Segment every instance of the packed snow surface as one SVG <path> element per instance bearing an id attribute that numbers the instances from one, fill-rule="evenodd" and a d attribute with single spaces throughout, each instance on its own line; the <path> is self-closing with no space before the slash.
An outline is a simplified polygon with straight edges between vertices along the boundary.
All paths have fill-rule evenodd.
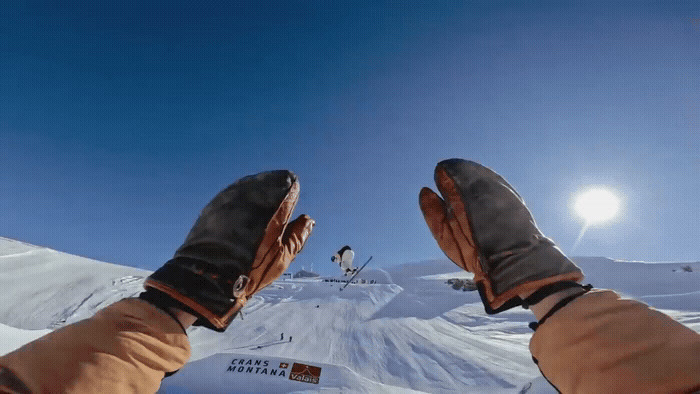
<path id="1" fill-rule="evenodd" d="M 533 363 L 527 347 L 532 333 L 526 324 L 534 319 L 531 313 L 522 309 L 515 309 L 493 316 L 485 315 L 478 293 L 452 289 L 445 281 L 472 277 L 448 261 L 438 260 L 381 268 L 379 261 L 367 267 L 352 284 L 340 292 L 345 277 L 296 279 L 286 276 L 255 295 L 224 334 L 197 327 L 188 330 L 193 350 L 192 360 L 176 374 L 163 380 L 162 392 L 369 392 L 458 392 L 553 393 Z M 0 287 L 3 301 L 0 305 L 0 354 L 4 354 L 56 328 L 90 316 L 101 308 L 120 299 L 138 294 L 148 271 L 96 261 L 0 237 Z M 700 331 L 700 263 L 645 263 L 586 257 L 575 259 L 587 275 L 586 281 L 599 288 L 613 288 L 628 297 L 638 299 L 662 310 L 696 331 Z"/>

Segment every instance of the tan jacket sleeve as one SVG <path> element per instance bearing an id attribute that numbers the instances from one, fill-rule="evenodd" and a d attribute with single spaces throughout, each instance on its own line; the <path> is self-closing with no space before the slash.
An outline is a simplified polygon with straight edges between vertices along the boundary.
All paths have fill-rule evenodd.
<path id="1" fill-rule="evenodd" d="M 105 308 L 92 317 L 54 331 L 0 358 L 0 365 L 12 372 L 34 393 L 55 392 L 149 393 L 157 391 L 166 372 L 176 371 L 184 365 L 190 356 L 190 345 L 186 334 L 178 323 L 166 313 L 142 300 L 132 298 L 119 301 Z"/>
<path id="2" fill-rule="evenodd" d="M 700 390 L 700 335 L 669 317 L 640 302 L 620 298 L 613 290 L 592 291 L 577 298 L 554 314 L 538 327 L 530 343 L 530 349 L 544 376 L 562 393 L 679 393 Z"/>

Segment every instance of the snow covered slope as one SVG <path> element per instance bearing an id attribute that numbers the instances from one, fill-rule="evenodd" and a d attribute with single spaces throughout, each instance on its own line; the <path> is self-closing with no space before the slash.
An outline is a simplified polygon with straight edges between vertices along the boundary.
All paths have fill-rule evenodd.
<path id="1" fill-rule="evenodd" d="M 35 329 L 56 328 L 68 322 L 76 321 L 92 315 L 97 310 L 122 298 L 140 293 L 143 280 L 151 272 L 134 268 L 106 263 L 27 244 L 0 237 L 0 291 L 2 295 L 2 304 L 0 308 L 0 323 L 23 329 Z"/>
<path id="2" fill-rule="evenodd" d="M 195 328 L 191 334 L 194 359 L 206 358 L 216 353 L 227 352 L 230 359 L 267 357 L 290 358 L 314 365 L 345 366 L 364 378 L 388 387 L 399 387 L 430 392 L 449 391 L 513 391 L 538 375 L 537 369 L 532 363 L 526 347 L 530 331 L 523 322 L 528 319 L 525 311 L 512 312 L 509 320 L 507 316 L 491 317 L 483 315 L 477 293 L 456 292 L 441 281 L 417 281 L 409 287 L 394 285 L 352 285 L 340 292 L 340 284 L 309 280 L 290 280 L 276 283 L 256 295 L 245 311 L 244 319 L 234 322 L 232 335 L 223 338 L 205 329 Z M 183 380 L 189 380 L 190 373 L 186 368 L 181 371 Z M 224 363 L 216 366 L 223 373 L 228 367 Z M 356 381 L 354 387 L 366 387 Z M 209 387 L 201 387 L 201 391 L 208 391 Z"/>
<path id="3" fill-rule="evenodd" d="M 321 278 L 279 280 L 256 295 L 244 309 L 243 319 L 238 318 L 223 335 L 198 327 L 189 330 L 193 351 L 192 361 L 179 372 L 163 381 L 162 392 L 302 392 L 306 391 L 397 392 L 401 391 L 448 392 L 554 392 L 541 377 L 526 348 L 532 334 L 526 324 L 533 319 L 528 311 L 516 309 L 494 316 L 485 315 L 477 293 L 454 290 L 445 283 L 447 279 L 471 277 L 448 261 L 441 260 L 369 269 L 367 275 L 382 280 L 374 284 L 353 284 L 340 292 L 341 283 L 325 281 Z M 3 302 L 0 306 L 0 332 L 3 338 L 0 354 L 8 351 L 54 328 L 89 316 L 100 308 L 123 297 L 138 294 L 147 271 L 104 263 L 0 238 L 0 286 Z M 595 287 L 609 287 L 658 307 L 700 332 L 700 263 L 656 264 L 622 262 L 601 258 L 576 258 Z M 682 271 L 681 266 L 689 266 L 692 272 Z"/>

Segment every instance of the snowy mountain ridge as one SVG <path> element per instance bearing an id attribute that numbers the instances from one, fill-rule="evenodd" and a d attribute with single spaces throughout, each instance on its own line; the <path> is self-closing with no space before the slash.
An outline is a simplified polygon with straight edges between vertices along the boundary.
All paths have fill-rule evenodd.
<path id="1" fill-rule="evenodd" d="M 534 319 L 528 311 L 517 308 L 495 316 L 486 315 L 476 292 L 455 291 L 444 282 L 451 278 L 466 278 L 470 276 L 446 259 L 367 269 L 368 277 L 381 279 L 381 283 L 352 284 L 341 292 L 339 283 L 325 281 L 321 278 L 280 279 L 253 297 L 225 334 L 220 334 L 198 327 L 188 330 L 193 350 L 192 359 L 180 372 L 164 380 L 161 392 L 314 392 L 327 390 L 353 392 L 392 392 L 413 390 L 423 392 L 555 392 L 540 376 L 527 348 L 531 333 L 526 323 Z M 4 301 L 0 307 L 0 332 L 4 338 L 0 353 L 5 353 L 57 327 L 88 317 L 101 308 L 122 298 L 137 295 L 149 271 L 100 262 L 0 237 L 0 283 Z M 612 288 L 657 307 L 695 330 L 700 332 L 700 263 L 659 264 L 620 262 L 603 258 L 576 258 L 587 276 L 586 281 L 600 288 Z M 692 273 L 677 269 L 689 264 Z"/>

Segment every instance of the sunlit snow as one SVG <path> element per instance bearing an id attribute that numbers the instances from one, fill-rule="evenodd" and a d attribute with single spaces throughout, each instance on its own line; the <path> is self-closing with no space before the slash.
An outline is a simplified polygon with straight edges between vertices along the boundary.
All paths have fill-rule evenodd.
<path id="1" fill-rule="evenodd" d="M 445 259 L 383 268 L 379 260 L 357 277 L 371 283 L 356 283 L 339 292 L 340 283 L 332 280 L 345 278 L 280 279 L 256 295 L 226 332 L 221 334 L 201 328 L 189 329 L 193 352 L 191 362 L 176 374 L 163 380 L 162 392 L 314 392 L 326 390 L 352 392 L 458 392 L 553 393 L 533 363 L 527 347 L 532 333 L 526 324 L 533 319 L 530 312 L 518 308 L 493 316 L 486 315 L 476 292 L 455 290 L 445 282 L 453 278 L 466 279 L 472 277 Z M 6 239 L 0 237 L 0 284 L 4 302 L 0 304 L 0 333 L 3 337 L 0 353 L 5 353 L 55 328 L 85 318 L 114 301 L 138 294 L 148 271 L 104 263 Z M 642 300 L 662 310 L 695 330 L 700 331 L 700 263 L 648 264 L 616 261 L 603 258 L 577 258 L 589 281 L 597 287 L 618 289 L 623 295 Z M 292 273 L 301 269 L 293 264 L 289 269 Z"/>

